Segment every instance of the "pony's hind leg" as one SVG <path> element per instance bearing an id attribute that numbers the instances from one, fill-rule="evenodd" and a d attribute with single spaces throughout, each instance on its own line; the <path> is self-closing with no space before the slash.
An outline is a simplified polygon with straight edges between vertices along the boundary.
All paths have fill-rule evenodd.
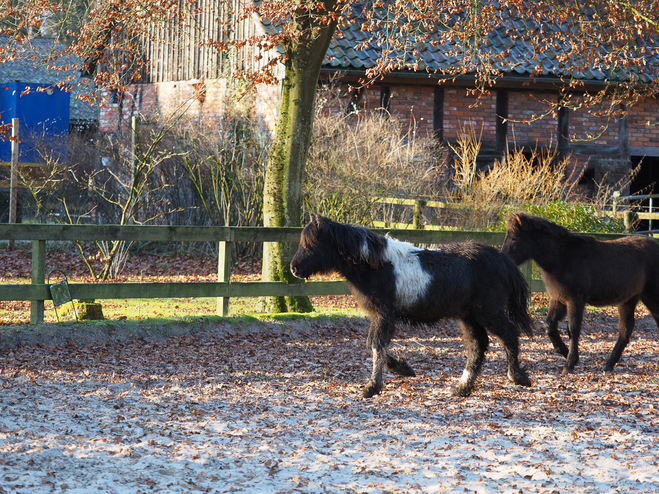
<path id="1" fill-rule="evenodd" d="M 363 398 L 369 398 L 380 393 L 383 387 L 383 372 L 387 359 L 386 349 L 393 335 L 395 328 L 393 323 L 393 319 L 385 316 L 374 315 L 372 318 L 367 341 L 367 347 L 372 351 L 373 357 L 373 364 L 371 377 L 369 382 L 363 392 Z"/>
<path id="2" fill-rule="evenodd" d="M 463 331 L 463 337 L 465 344 L 467 356 L 466 365 L 463 374 L 458 383 L 452 390 L 452 395 L 465 397 L 471 394 L 475 385 L 476 380 L 480 372 L 488 345 L 489 341 L 485 328 L 474 320 L 469 319 L 459 321 Z"/>
<path id="3" fill-rule="evenodd" d="M 562 374 L 568 374 L 573 372 L 575 367 L 579 360 L 579 350 L 578 348 L 583 317 L 585 305 L 582 303 L 578 303 L 572 302 L 568 307 L 568 330 L 570 338 L 569 345 L 569 349 L 566 362 Z"/>
<path id="4" fill-rule="evenodd" d="M 641 300 L 646 307 L 650 312 L 654 319 L 658 328 L 659 326 L 659 297 L 653 294 L 649 294 L 646 292 L 644 292 L 641 297 Z"/>
<path id="5" fill-rule="evenodd" d="M 505 315 L 506 314 L 502 313 L 491 320 L 488 324 L 488 329 L 501 341 L 506 353 L 508 371 L 507 375 L 509 380 L 517 385 L 531 387 L 532 382 L 525 370 L 519 365 L 519 340 L 516 328 Z"/>
<path id="6" fill-rule="evenodd" d="M 548 312 L 546 320 L 546 326 L 545 330 L 556 352 L 567 358 L 569 352 L 567 347 L 561 338 L 558 329 L 558 325 L 565 317 L 567 313 L 567 306 L 561 302 L 550 298 Z"/>
<path id="7" fill-rule="evenodd" d="M 406 377 L 415 377 L 416 374 L 413 368 L 402 358 L 398 359 L 394 357 L 391 354 L 387 353 L 385 355 L 385 364 L 387 369 L 393 374 Z"/>
<path id="8" fill-rule="evenodd" d="M 618 306 L 619 318 L 619 334 L 618 339 L 611 353 L 604 366 L 604 371 L 611 372 L 619 360 L 624 350 L 628 344 L 635 324 L 634 313 L 636 306 L 638 302 L 638 298 L 635 297 Z"/>

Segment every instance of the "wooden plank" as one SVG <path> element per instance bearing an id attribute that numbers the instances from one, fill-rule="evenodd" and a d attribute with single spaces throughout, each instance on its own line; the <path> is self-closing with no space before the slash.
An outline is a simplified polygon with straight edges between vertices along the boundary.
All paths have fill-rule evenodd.
<path id="1" fill-rule="evenodd" d="M 250 242 L 263 241 L 299 242 L 301 228 L 227 227 L 182 227 L 128 225 L 124 226 L 114 225 L 69 225 L 47 224 L 18 224 L 14 225 L 0 224 L 0 239 L 11 240 L 75 240 L 88 241 L 92 240 L 161 241 L 165 242 L 178 241 L 210 241 L 214 242 L 229 241 Z"/>
<path id="2" fill-rule="evenodd" d="M 73 298 L 118 299 L 149 298 L 171 298 L 198 297 L 211 298 L 224 296 L 229 297 L 291 296 L 300 295 L 316 296 L 331 295 L 344 295 L 351 294 L 348 285 L 342 281 L 329 281 L 327 282 L 311 282 L 295 285 L 287 285 L 281 282 L 252 282 L 216 283 L 212 282 L 194 283 L 70 283 L 69 287 Z M 52 300 L 48 285 L 42 284 L 21 284 L 19 285 L 0 285 L 0 301 L 43 300 Z M 545 292 L 543 280 L 533 279 L 530 284 L 531 292 Z"/>
<path id="3" fill-rule="evenodd" d="M 228 297 L 243 297 L 317 295 L 343 295 L 351 293 L 347 284 L 342 281 L 324 281 L 290 285 L 282 282 L 245 282 L 225 283 L 213 282 L 185 283 L 181 282 L 173 283 L 70 283 L 69 288 L 73 299 L 120 299 L 143 298 Z M 0 300 L 52 300 L 48 286 L 44 284 L 24 284 L 20 285 L 0 285 Z"/>
<path id="4" fill-rule="evenodd" d="M 277 242 L 299 242 L 301 228 L 228 227 L 193 227 L 96 225 L 18 224 L 14 225 L 0 224 L 0 239 L 9 240 L 53 240 L 57 241 L 76 240 L 113 240 L 136 241 L 190 241 Z M 450 230 L 422 230 L 383 228 L 372 230 L 380 234 L 388 233 L 395 238 L 415 243 L 445 243 L 457 241 L 471 240 L 492 245 L 500 245 L 504 237 L 504 232 L 493 232 Z M 621 237 L 625 234 L 592 234 L 598 239 L 611 239 Z"/>
<path id="5" fill-rule="evenodd" d="M 652 219 L 654 220 L 659 219 L 659 213 L 639 212 L 634 212 L 635 216 L 639 219 Z M 611 212 L 607 213 L 608 216 L 620 218 L 624 218 L 626 211 L 618 211 L 615 213 Z"/>
<path id="6" fill-rule="evenodd" d="M 546 292 L 546 289 L 544 283 L 542 279 L 532 279 L 530 283 L 530 291 L 533 292 Z"/>
<path id="7" fill-rule="evenodd" d="M 13 301 L 36 300 L 52 300 L 48 286 L 44 284 L 41 285 L 21 284 L 15 285 L 0 285 L 0 301 Z"/>
<path id="8" fill-rule="evenodd" d="M 126 226 L 112 225 L 68 225 L 46 224 L 18 224 L 14 225 L 0 224 L 0 239 L 11 240 L 52 240 L 56 241 L 75 240 L 87 241 L 94 240 L 157 241 L 169 242 L 174 241 L 207 241 L 262 242 L 266 241 L 299 242 L 301 228 L 227 227 L 188 227 L 150 226 L 130 225 Z M 503 238 L 504 233 L 449 230 L 410 230 L 386 228 L 373 230 L 378 234 L 389 233 L 399 239 L 417 243 L 444 243 L 461 240 L 471 239 L 484 243 L 500 244 Z"/>
<path id="9" fill-rule="evenodd" d="M 487 232 L 432 230 L 411 230 L 385 229 L 380 232 L 387 232 L 391 236 L 397 239 L 408 241 L 413 243 L 434 244 L 438 244 L 456 242 L 471 240 L 490 245 L 502 245 L 505 235 L 503 232 Z"/>

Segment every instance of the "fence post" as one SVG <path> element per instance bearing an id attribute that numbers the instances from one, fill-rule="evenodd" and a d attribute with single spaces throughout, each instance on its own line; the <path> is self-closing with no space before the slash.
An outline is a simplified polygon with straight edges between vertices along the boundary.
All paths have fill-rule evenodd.
<path id="1" fill-rule="evenodd" d="M 34 240 L 32 243 L 32 271 L 31 284 L 45 284 L 45 262 L 46 240 Z M 43 323 L 44 319 L 44 300 L 31 300 L 31 308 L 30 323 L 33 324 Z"/>
<path id="2" fill-rule="evenodd" d="M 219 243 L 218 260 L 218 282 L 230 283 L 231 269 L 232 242 L 221 241 Z M 229 297 L 217 297 L 217 314 L 220 316 L 227 316 L 229 312 Z"/>
<path id="3" fill-rule="evenodd" d="M 11 152 L 10 181 L 9 214 L 9 223 L 12 224 L 16 223 L 17 209 L 17 171 L 19 155 L 19 118 L 12 118 L 12 129 Z M 15 240 L 9 240 L 9 248 L 13 248 L 15 244 Z"/>
<path id="4" fill-rule="evenodd" d="M 423 213 L 426 204 L 426 200 L 418 200 L 418 199 L 414 201 L 413 225 L 413 229 L 422 229 L 423 227 L 422 221 Z"/>
<path id="5" fill-rule="evenodd" d="M 533 264 L 532 260 L 529 260 L 525 262 L 520 266 L 520 269 L 529 287 L 529 291 L 531 288 L 533 275 L 532 274 L 532 268 Z M 531 294 L 530 290 L 529 292 L 529 296 Z"/>

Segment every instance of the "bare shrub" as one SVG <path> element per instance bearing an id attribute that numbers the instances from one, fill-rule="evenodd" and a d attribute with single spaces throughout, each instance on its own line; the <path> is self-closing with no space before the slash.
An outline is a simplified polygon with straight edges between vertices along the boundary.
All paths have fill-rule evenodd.
<path id="1" fill-rule="evenodd" d="M 526 155 L 521 149 L 508 150 L 503 160 L 497 161 L 487 170 L 478 170 L 476 159 L 480 150 L 480 137 L 471 129 L 467 129 L 452 148 L 455 155 L 453 166 L 453 184 L 447 195 L 454 207 L 444 214 L 444 223 L 461 229 L 502 229 L 507 214 L 513 210 L 525 210 L 533 214 L 539 214 L 567 227 L 581 231 L 622 231 L 624 226 L 621 220 L 610 217 L 606 211 L 611 209 L 612 194 L 609 186 L 598 183 L 593 198 L 585 198 L 576 189 L 580 176 L 570 165 L 570 156 L 559 160 L 557 150 L 549 148 L 537 149 Z M 630 182 L 632 174 L 623 181 Z M 624 186 L 621 182 L 615 186 Z"/>
<path id="2" fill-rule="evenodd" d="M 478 170 L 476 161 L 480 148 L 480 138 L 472 129 L 463 133 L 453 148 L 456 157 L 453 164 L 454 172 L 453 187 L 449 192 L 450 201 L 461 206 L 452 210 L 452 222 L 454 226 L 467 229 L 488 228 L 499 222 L 498 214 L 505 205 L 522 205 L 528 203 L 548 203 L 554 201 L 569 201 L 579 178 L 569 171 L 569 158 L 558 160 L 556 150 L 548 149 L 533 150 L 527 157 L 520 149 L 510 150 L 502 160 L 495 161 L 493 166 L 486 171 Z"/>
<path id="3" fill-rule="evenodd" d="M 401 214 L 411 215 L 411 211 L 391 206 L 384 207 L 376 202 L 380 197 L 407 197 L 435 199 L 441 195 L 443 154 L 438 153 L 433 139 L 415 136 L 414 128 L 405 131 L 399 121 L 385 113 L 371 113 L 335 115 L 321 110 L 316 116 L 314 128 L 314 138 L 306 168 L 304 208 L 306 212 L 325 214 L 338 221 L 369 225 L 384 214 L 385 221 L 405 221 Z"/>
<path id="4" fill-rule="evenodd" d="M 265 174 L 265 165 L 270 144 L 270 135 L 260 127 L 248 101 L 240 103 L 227 101 L 222 119 L 211 124 L 188 122 L 175 135 L 175 145 L 181 152 L 175 163 L 184 174 L 178 182 L 189 184 L 192 197 L 188 199 L 199 213 L 197 223 L 218 226 L 257 226 L 263 224 L 263 189 Z M 261 244 L 240 244 L 238 254 L 254 254 L 260 252 Z M 190 212 L 190 202 L 186 211 Z"/>

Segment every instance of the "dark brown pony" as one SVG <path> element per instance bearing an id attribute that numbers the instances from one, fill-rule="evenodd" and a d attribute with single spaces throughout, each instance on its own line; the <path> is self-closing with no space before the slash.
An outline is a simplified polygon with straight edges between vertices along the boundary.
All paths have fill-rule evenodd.
<path id="1" fill-rule="evenodd" d="M 385 367 L 392 373 L 407 376 L 415 376 L 411 366 L 387 353 L 387 348 L 394 334 L 396 320 L 425 323 L 433 323 L 443 318 L 454 318 L 460 320 L 467 353 L 467 363 L 462 377 L 453 391 L 453 395 L 466 396 L 472 392 L 481 368 L 489 342 L 487 330 L 503 343 L 507 357 L 509 379 L 518 385 L 531 386 L 531 381 L 518 362 L 520 332 L 531 334 L 531 322 L 527 310 L 528 287 L 520 271 L 509 258 L 491 247 L 469 242 L 442 245 L 440 249 L 432 250 L 417 248 L 410 244 L 376 234 L 362 227 L 341 224 L 320 216 L 312 216 L 312 220 L 303 230 L 299 247 L 291 262 L 291 273 L 300 278 L 307 278 L 313 275 L 335 272 L 344 277 L 361 307 L 369 314 L 371 323 L 366 346 L 373 354 L 373 369 L 370 381 L 362 395 L 367 398 L 379 393 L 383 386 L 383 371 Z"/>
<path id="2" fill-rule="evenodd" d="M 634 312 L 639 301 L 643 302 L 659 326 L 659 244 L 652 239 L 642 236 L 630 236 L 608 241 L 598 241 L 593 236 L 575 234 L 545 219 L 520 213 L 508 219 L 506 226 L 506 237 L 502 248 L 518 265 L 530 259 L 534 260 L 540 268 L 550 300 L 546 323 L 546 332 L 556 351 L 567 358 L 563 374 L 572 372 L 579 359 L 578 345 L 585 305 L 602 306 L 617 306 L 619 314 L 619 337 L 603 369 L 611 372 L 629 341 L 634 327 Z M 566 315 L 568 319 L 569 349 L 562 340 L 557 328 Z"/>

